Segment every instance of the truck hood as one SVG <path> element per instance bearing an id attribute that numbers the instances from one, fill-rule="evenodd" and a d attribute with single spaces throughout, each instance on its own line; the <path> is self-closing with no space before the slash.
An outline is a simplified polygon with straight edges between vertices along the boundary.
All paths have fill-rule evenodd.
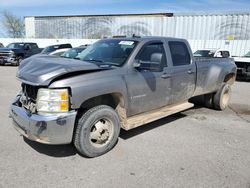
<path id="1" fill-rule="evenodd" d="M 40 86 L 48 86 L 51 82 L 53 80 L 59 77 L 69 75 L 67 76 L 72 76 L 74 72 L 75 73 L 82 74 L 86 73 L 99 71 L 103 70 L 107 70 L 107 68 L 101 68 L 96 65 L 92 63 L 81 61 L 80 60 L 68 59 L 55 56 L 41 55 L 36 55 L 34 56 L 29 58 L 22 61 L 17 72 L 17 78 L 23 82 L 31 85 Z"/>

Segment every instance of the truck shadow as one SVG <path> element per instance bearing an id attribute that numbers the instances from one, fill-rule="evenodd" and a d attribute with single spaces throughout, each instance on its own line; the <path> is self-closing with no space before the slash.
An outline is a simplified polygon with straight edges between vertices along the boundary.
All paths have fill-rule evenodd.
<path id="1" fill-rule="evenodd" d="M 180 113 L 174 114 L 164 118 L 158 120 L 144 125 L 133 129 L 128 131 L 121 129 L 120 136 L 119 136 L 120 138 L 125 140 L 140 134 L 142 134 L 146 132 L 156 128 L 164 125 L 177 120 L 183 118 L 187 116 L 181 112 Z"/>
<path id="2" fill-rule="evenodd" d="M 246 78 L 238 76 L 236 78 L 237 83 L 238 82 L 250 82 L 250 78 Z"/>
<path id="3" fill-rule="evenodd" d="M 28 138 L 23 137 L 24 141 L 31 147 L 38 152 L 42 154 L 43 154 L 54 157 L 59 157 L 57 158 L 63 157 L 67 157 L 72 156 L 77 154 L 77 153 L 76 149 L 71 145 L 73 144 L 63 145 L 51 145 L 43 144 L 33 141 L 26 139 Z"/>
<path id="4" fill-rule="evenodd" d="M 62 145 L 51 145 L 43 144 L 33 141 L 30 140 L 24 137 L 23 138 L 25 143 L 26 143 L 32 148 L 38 152 L 42 154 L 50 156 L 59 158 L 62 157 L 67 157 L 72 156 L 77 154 L 80 155 L 72 144 Z M 182 118 L 184 118 L 187 116 L 185 112 L 190 110 L 185 110 L 187 111 L 180 112 L 164 118 L 158 120 L 144 125 L 133 129 L 128 131 L 126 131 L 122 129 L 121 130 L 119 137 L 122 139 L 126 140 L 131 138 L 132 137 L 139 135 L 151 130 L 167 124 Z M 195 105 L 192 109 L 197 109 L 202 108 L 201 106 Z"/>

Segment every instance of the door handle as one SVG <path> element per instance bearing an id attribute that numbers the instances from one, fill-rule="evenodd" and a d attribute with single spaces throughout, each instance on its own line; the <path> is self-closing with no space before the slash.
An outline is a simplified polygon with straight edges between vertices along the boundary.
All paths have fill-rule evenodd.
<path id="1" fill-rule="evenodd" d="M 171 77 L 171 75 L 166 73 L 163 73 L 161 76 L 161 78 L 166 79 Z"/>
<path id="2" fill-rule="evenodd" d="M 189 74 L 193 74 L 195 72 L 191 70 L 188 70 L 187 73 Z"/>

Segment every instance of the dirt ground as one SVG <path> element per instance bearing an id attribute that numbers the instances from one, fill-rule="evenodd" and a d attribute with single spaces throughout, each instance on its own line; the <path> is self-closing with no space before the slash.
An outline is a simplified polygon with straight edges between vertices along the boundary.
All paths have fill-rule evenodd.
<path id="1" fill-rule="evenodd" d="M 20 88 L 20 83 L 15 79 L 16 67 L 0 66 L 0 73 L 0 188 L 11 187 L 104 187 L 112 188 L 123 187 L 227 187 L 250 187 L 250 82 L 236 82 L 232 88 L 232 95 L 230 107 L 222 112 L 200 107 L 196 107 L 135 129 L 121 132 L 118 143 L 112 151 L 98 158 L 90 159 L 81 157 L 71 145 L 53 146 L 45 145 L 23 139 L 13 127 L 11 121 L 8 117 L 8 108 L 13 98 Z"/>

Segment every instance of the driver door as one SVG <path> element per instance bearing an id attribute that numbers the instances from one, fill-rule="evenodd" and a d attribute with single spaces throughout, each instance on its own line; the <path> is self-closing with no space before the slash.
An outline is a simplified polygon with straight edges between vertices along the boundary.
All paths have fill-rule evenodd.
<path id="1" fill-rule="evenodd" d="M 146 43 L 139 52 L 135 58 L 135 62 L 139 62 L 140 66 L 134 69 L 131 73 L 126 76 L 126 81 L 128 90 L 129 100 L 129 109 L 127 112 L 128 116 L 130 116 L 141 113 L 145 112 L 165 106 L 168 102 L 168 96 L 170 85 L 170 81 L 167 76 L 166 69 L 167 65 L 165 49 L 163 40 L 154 42 Z"/>

